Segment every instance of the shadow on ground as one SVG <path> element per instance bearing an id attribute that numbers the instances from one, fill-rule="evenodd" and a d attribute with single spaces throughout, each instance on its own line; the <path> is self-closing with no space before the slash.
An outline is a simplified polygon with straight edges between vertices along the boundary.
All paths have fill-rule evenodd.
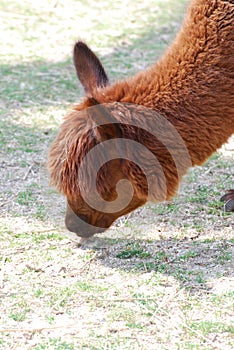
<path id="1" fill-rule="evenodd" d="M 233 271 L 234 243 L 234 239 L 203 239 L 199 237 L 179 239 L 172 237 L 152 240 L 136 239 L 104 238 L 98 237 L 86 245 L 83 249 L 88 249 L 92 248 L 96 253 L 95 259 L 104 266 L 138 275 L 144 273 L 150 273 L 170 276 L 179 282 L 180 286 L 194 293 L 209 293 L 209 290 L 214 287 L 215 281 L 222 281 L 226 280 L 226 286 L 222 288 L 228 288 L 228 279 L 233 281 L 234 275 Z"/>

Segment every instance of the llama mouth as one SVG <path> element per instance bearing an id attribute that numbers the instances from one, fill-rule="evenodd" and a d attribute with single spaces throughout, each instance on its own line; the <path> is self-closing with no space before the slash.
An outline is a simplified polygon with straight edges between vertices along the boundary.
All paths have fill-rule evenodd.
<path id="1" fill-rule="evenodd" d="M 88 238 L 94 235 L 95 234 L 104 232 L 107 228 L 97 227 L 89 224 L 84 221 L 77 216 L 74 220 L 74 218 L 71 219 L 66 217 L 65 220 L 65 224 L 67 228 L 69 231 L 74 233 L 78 236 L 84 238 Z"/>
<path id="2" fill-rule="evenodd" d="M 78 236 L 84 238 L 88 238 L 94 235 L 95 234 L 104 232 L 110 226 L 112 222 L 108 225 L 104 225 L 104 227 L 98 227 L 100 226 L 90 224 L 88 218 L 84 215 L 77 215 L 67 203 L 67 207 L 65 220 L 65 224 L 67 228 L 69 231 L 74 233 Z"/>

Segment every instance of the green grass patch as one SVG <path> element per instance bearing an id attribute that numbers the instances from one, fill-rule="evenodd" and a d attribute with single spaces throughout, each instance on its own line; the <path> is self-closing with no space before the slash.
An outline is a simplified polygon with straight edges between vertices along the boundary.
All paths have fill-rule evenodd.
<path id="1" fill-rule="evenodd" d="M 130 259 L 134 257 L 141 258 L 147 258 L 151 256 L 151 254 L 147 251 L 140 247 L 139 243 L 135 243 L 133 244 L 128 244 L 125 249 L 120 252 L 117 254 L 116 255 L 117 258 L 122 259 Z"/>
<path id="2" fill-rule="evenodd" d="M 20 205 L 24 205 L 29 206 L 27 205 L 33 204 L 31 203 L 35 200 L 35 196 L 34 198 L 32 190 L 26 190 L 28 191 L 23 191 L 18 193 L 18 202 Z"/>
<path id="3" fill-rule="evenodd" d="M 135 268 L 138 272 L 138 270 L 143 271 L 154 271 L 160 273 L 162 273 L 166 271 L 166 264 L 162 263 L 158 263 L 157 261 L 147 261 L 145 262 L 141 262 L 137 263 Z"/>
<path id="4" fill-rule="evenodd" d="M 196 331 L 198 331 L 202 332 L 203 335 L 207 335 L 211 333 L 222 333 L 227 332 L 233 334 L 234 334 L 234 327 L 231 325 L 227 325 L 221 322 L 205 321 L 201 321 L 203 322 L 194 322 L 190 324 L 190 328 Z"/>
<path id="5" fill-rule="evenodd" d="M 190 251 L 182 255 L 180 255 L 179 254 L 178 259 L 184 261 L 188 261 L 190 259 L 195 258 L 198 254 L 198 252 Z"/>
<path id="6" fill-rule="evenodd" d="M 27 316 L 27 314 L 31 311 L 30 308 L 26 302 L 19 302 L 16 307 L 15 309 L 10 312 L 9 317 L 10 318 L 17 322 L 21 322 L 25 320 Z"/>
<path id="7" fill-rule="evenodd" d="M 48 342 L 43 343 L 39 344 L 35 347 L 32 349 L 37 350 L 45 350 L 49 349 L 58 350 L 74 350 L 74 345 L 73 343 L 69 343 L 65 341 L 63 341 L 60 337 L 58 338 L 50 338 Z"/>

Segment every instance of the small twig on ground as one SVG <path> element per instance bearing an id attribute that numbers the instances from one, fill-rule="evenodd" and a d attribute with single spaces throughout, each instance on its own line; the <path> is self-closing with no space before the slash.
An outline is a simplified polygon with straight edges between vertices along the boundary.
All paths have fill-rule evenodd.
<path id="1" fill-rule="evenodd" d="M 48 233 L 46 232 L 50 233 L 48 232 L 58 231 L 58 228 L 53 228 L 49 229 L 37 230 L 33 230 L 34 233 Z M 29 233 L 31 232 L 30 230 Z"/>
<path id="2" fill-rule="evenodd" d="M 204 170 L 203 175 L 208 175 L 206 174 L 212 173 L 212 172 L 216 167 L 217 169 L 217 164 L 214 164 L 214 165 L 210 167 L 205 171 Z"/>
<path id="3" fill-rule="evenodd" d="M 96 255 L 97 257 L 98 252 L 95 252 L 92 257 L 85 262 L 81 267 L 79 270 L 81 271 L 79 272 L 83 272 L 87 266 L 90 266 L 90 264 L 94 259 L 95 261 Z"/>
<path id="4" fill-rule="evenodd" d="M 1 271 L 0 284 L 0 288 L 3 288 L 4 286 L 4 280 L 5 268 L 6 256 L 3 256 L 2 263 Z"/>
<path id="5" fill-rule="evenodd" d="M 0 207 L 4 207 L 3 206 L 8 204 L 11 202 L 12 202 L 12 200 L 9 200 L 9 201 L 1 203 L 0 202 Z"/>
<path id="6" fill-rule="evenodd" d="M 86 299 L 86 301 L 90 301 L 103 302 L 126 302 L 143 301 L 152 301 L 156 303 L 156 299 L 154 298 L 139 298 L 127 297 L 125 298 L 120 298 L 104 299 L 90 298 Z"/>
<path id="7" fill-rule="evenodd" d="M 41 272 L 43 273 L 46 271 L 42 269 L 42 268 L 34 266 L 32 266 L 29 264 L 24 265 L 31 271 L 37 272 Z"/>
<path id="8" fill-rule="evenodd" d="M 44 330 L 52 330 L 64 328 L 64 325 L 62 325 L 60 326 L 43 327 L 37 328 L 4 328 L 6 329 L 2 328 L 2 330 L 0 327 L 0 333 L 11 332 L 30 332 L 28 333 L 42 332 Z M 79 327 L 77 323 L 73 323 L 75 324 L 67 325 L 66 324 L 66 328 L 75 328 Z"/>
<path id="9" fill-rule="evenodd" d="M 184 293 L 184 289 L 180 289 L 182 290 L 177 291 L 174 293 L 173 293 L 167 297 L 163 299 L 161 303 L 159 304 L 157 308 L 154 312 L 152 316 L 150 318 L 148 322 L 148 323 L 152 321 L 151 320 L 155 317 L 155 315 L 161 311 L 164 311 L 164 307 L 168 305 L 170 301 L 174 300 L 175 298 L 179 296 L 179 295 Z"/>
<path id="10" fill-rule="evenodd" d="M 30 165 L 26 173 L 25 174 L 25 175 L 23 179 L 24 180 L 26 180 L 32 169 L 33 165 Z"/>
<path id="11" fill-rule="evenodd" d="M 12 20 L 12 18 L 19 19 L 31 19 L 37 17 L 34 15 L 24 15 L 11 12 L 5 11 L 0 11 L 0 15 L 4 17 L 10 17 Z"/>

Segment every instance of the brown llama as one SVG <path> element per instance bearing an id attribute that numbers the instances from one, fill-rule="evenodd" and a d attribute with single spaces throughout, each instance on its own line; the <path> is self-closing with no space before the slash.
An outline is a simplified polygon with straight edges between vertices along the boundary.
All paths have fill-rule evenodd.
<path id="1" fill-rule="evenodd" d="M 131 78 L 110 85 L 104 69 L 95 54 L 82 42 L 75 43 L 74 52 L 74 63 L 78 77 L 84 88 L 87 97 L 66 117 L 57 137 L 50 148 L 48 164 L 52 182 L 67 198 L 67 209 L 65 221 L 67 228 L 81 237 L 89 237 L 108 228 L 119 217 L 126 214 L 143 205 L 149 200 L 156 201 L 170 200 L 177 192 L 179 183 L 190 166 L 200 165 L 208 159 L 212 153 L 222 146 L 234 132 L 234 0 L 193 0 L 183 25 L 174 42 L 161 59 L 153 66 Z M 226 210 L 234 211 L 234 190 L 230 190 L 222 199 L 226 204 Z"/>

